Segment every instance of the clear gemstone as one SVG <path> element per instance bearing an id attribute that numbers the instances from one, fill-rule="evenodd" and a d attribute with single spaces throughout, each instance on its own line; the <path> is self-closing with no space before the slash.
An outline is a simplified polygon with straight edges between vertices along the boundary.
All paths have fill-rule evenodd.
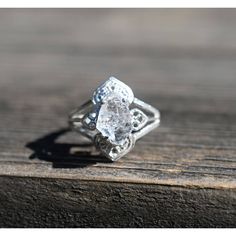
<path id="1" fill-rule="evenodd" d="M 132 118 L 129 109 L 129 103 L 123 99 L 117 94 L 114 94 L 108 98 L 104 104 L 102 104 L 99 113 L 96 125 L 96 128 L 100 131 L 103 136 L 108 138 L 112 144 L 120 145 L 124 144 L 126 138 L 128 137 L 132 130 Z"/>

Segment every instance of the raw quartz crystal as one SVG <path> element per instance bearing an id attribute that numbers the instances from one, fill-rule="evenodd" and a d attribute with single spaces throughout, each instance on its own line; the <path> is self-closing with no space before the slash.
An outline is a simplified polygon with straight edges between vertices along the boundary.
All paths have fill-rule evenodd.
<path id="1" fill-rule="evenodd" d="M 128 137 L 132 130 L 132 122 L 131 124 L 132 119 L 129 108 L 129 103 L 123 99 L 117 94 L 113 94 L 107 98 L 101 106 L 99 112 L 96 125 L 97 130 L 99 130 L 104 137 L 107 137 L 110 142 L 116 145 L 123 145 L 124 143 L 126 138 Z"/>

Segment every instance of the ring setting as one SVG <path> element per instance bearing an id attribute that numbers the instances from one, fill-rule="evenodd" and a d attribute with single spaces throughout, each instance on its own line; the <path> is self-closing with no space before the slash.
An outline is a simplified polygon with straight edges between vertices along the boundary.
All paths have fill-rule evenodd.
<path id="1" fill-rule="evenodd" d="M 71 129 L 78 132 L 91 140 L 100 152 L 112 161 L 116 161 L 129 152 L 134 146 L 136 141 L 160 125 L 160 115 L 159 111 L 150 105 L 142 101 L 135 97 L 131 88 L 124 83 L 113 77 L 111 77 L 101 85 L 94 91 L 92 99 L 73 111 L 69 116 L 69 122 Z"/>

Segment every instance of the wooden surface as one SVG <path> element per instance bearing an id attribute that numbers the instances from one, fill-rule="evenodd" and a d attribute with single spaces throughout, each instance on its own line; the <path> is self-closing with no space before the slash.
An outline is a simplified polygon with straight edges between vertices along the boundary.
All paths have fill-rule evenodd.
<path id="1" fill-rule="evenodd" d="M 236 222 L 236 30 L 235 26 L 236 10 L 108 10 L 64 10 L 0 9 L 0 192 L 0 227 L 236 227 Z M 160 109 L 162 115 L 161 126 L 138 142 L 133 151 L 116 163 L 109 163 L 103 158 L 94 154 L 86 140 L 67 130 L 67 113 L 91 96 L 93 89 L 112 74 L 128 84 L 133 89 L 136 96 Z"/>

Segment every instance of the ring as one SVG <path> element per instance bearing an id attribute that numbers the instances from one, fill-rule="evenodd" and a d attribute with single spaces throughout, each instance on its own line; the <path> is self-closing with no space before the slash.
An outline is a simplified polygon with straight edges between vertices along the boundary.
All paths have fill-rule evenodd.
<path id="1" fill-rule="evenodd" d="M 94 91 L 92 99 L 70 113 L 69 118 L 69 124 L 71 129 L 78 132 L 91 140 L 100 152 L 112 161 L 116 161 L 129 152 L 134 146 L 136 141 L 160 125 L 160 113 L 157 109 L 135 97 L 131 88 L 119 80 L 113 77 L 111 77 L 101 85 Z"/>

